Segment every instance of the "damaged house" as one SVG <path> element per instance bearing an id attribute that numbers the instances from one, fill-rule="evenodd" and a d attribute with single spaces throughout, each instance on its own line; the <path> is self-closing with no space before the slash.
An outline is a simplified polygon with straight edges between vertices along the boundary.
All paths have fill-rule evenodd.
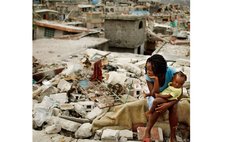
<path id="1" fill-rule="evenodd" d="M 138 54 L 143 53 L 143 49 L 145 38 L 145 28 L 146 26 L 144 17 L 140 16 L 128 16 L 130 15 L 125 16 L 111 15 L 107 15 L 105 18 L 104 29 L 105 27 L 105 38 L 109 39 L 109 50 L 112 51 L 129 52 Z"/>
<path id="2" fill-rule="evenodd" d="M 93 31 L 83 27 L 78 27 L 66 25 L 59 23 L 50 21 L 46 21 L 45 20 L 41 21 L 34 21 L 35 26 L 36 24 L 35 37 L 36 39 L 43 38 L 49 38 L 58 37 L 66 35 L 76 34 L 84 32 L 88 32 Z"/>

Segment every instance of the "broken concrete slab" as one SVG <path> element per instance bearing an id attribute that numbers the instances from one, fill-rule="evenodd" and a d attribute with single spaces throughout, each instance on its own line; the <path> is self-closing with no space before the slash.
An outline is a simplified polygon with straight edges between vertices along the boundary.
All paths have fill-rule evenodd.
<path id="1" fill-rule="evenodd" d="M 69 116 L 61 115 L 58 117 L 69 120 L 76 122 L 81 123 L 81 124 L 90 122 L 90 120 L 89 119 L 79 118 Z"/>
<path id="2" fill-rule="evenodd" d="M 125 81 L 127 78 L 125 73 L 120 73 L 113 71 L 112 71 L 108 73 L 107 77 L 106 82 L 114 85 L 115 84 L 119 83 L 119 84 L 123 85 Z"/>
<path id="3" fill-rule="evenodd" d="M 105 129 L 102 134 L 101 138 L 102 142 L 118 142 L 119 140 L 119 130 Z"/>
<path id="4" fill-rule="evenodd" d="M 189 127 L 190 125 L 190 98 L 183 98 L 178 102 L 177 106 L 178 104 L 177 108 L 178 116 L 178 122 L 181 122 L 187 124 Z"/>
<path id="5" fill-rule="evenodd" d="M 142 75 L 142 71 L 137 65 L 130 63 L 126 63 L 122 65 L 123 67 L 124 68 L 128 71 L 137 75 L 138 76 Z"/>
<path id="6" fill-rule="evenodd" d="M 75 138 L 87 138 L 91 136 L 92 136 L 92 131 L 91 133 L 92 126 L 93 125 L 89 123 L 85 123 L 81 125 L 75 133 Z"/>
<path id="7" fill-rule="evenodd" d="M 87 113 L 86 112 L 86 108 L 82 105 L 79 103 L 74 103 L 74 107 L 75 111 L 83 117 L 85 117 Z"/>
<path id="8" fill-rule="evenodd" d="M 43 88 L 43 89 L 39 95 L 38 100 L 40 103 L 44 97 L 45 96 L 50 96 L 50 94 L 54 94 L 58 93 L 58 89 L 56 87 L 52 86 L 51 87 L 45 88 Z"/>
<path id="9" fill-rule="evenodd" d="M 84 139 L 78 139 L 78 141 L 76 142 L 100 142 L 102 141 L 96 140 Z"/>
<path id="10" fill-rule="evenodd" d="M 49 135 L 46 134 L 45 131 L 39 131 L 33 130 L 32 134 L 33 132 L 33 142 L 52 142 L 52 141 Z"/>
<path id="11" fill-rule="evenodd" d="M 75 132 L 80 126 L 82 124 L 68 120 L 61 118 L 52 116 L 49 120 L 48 123 L 52 125 L 53 124 L 57 124 L 61 125 L 61 128 L 67 130 L 71 132 Z"/>
<path id="12" fill-rule="evenodd" d="M 86 118 L 92 120 L 101 114 L 102 114 L 103 111 L 101 111 L 103 110 L 97 107 L 95 107 L 92 111 L 87 113 L 86 116 Z"/>
<path id="13" fill-rule="evenodd" d="M 43 123 L 51 117 L 52 113 L 52 108 L 56 106 L 57 105 L 55 101 L 50 98 L 46 96 L 45 96 L 42 102 L 34 105 L 34 112 L 33 119 L 35 122 L 37 126 L 42 126 Z"/>
<path id="14" fill-rule="evenodd" d="M 68 100 L 67 93 L 60 93 L 56 94 L 51 94 L 50 97 L 51 98 L 56 101 L 60 103 L 60 104 L 64 104 L 64 103 L 68 102 Z"/>
<path id="15" fill-rule="evenodd" d="M 48 126 L 46 127 L 45 130 L 47 134 L 53 134 L 57 133 L 61 131 L 61 125 L 57 124 L 52 124 L 54 125 Z"/>
<path id="16" fill-rule="evenodd" d="M 100 140 L 103 132 L 103 130 L 101 129 L 97 130 L 96 130 L 94 137 L 94 140 Z"/>
<path id="17" fill-rule="evenodd" d="M 69 75 L 73 73 L 83 69 L 83 66 L 79 63 L 81 62 L 68 62 L 67 65 L 67 69 L 64 70 L 61 74 L 65 75 Z"/>
<path id="18" fill-rule="evenodd" d="M 51 140 L 52 138 L 52 142 L 78 142 L 76 141 L 75 140 L 75 139 L 71 137 L 67 137 L 59 134 L 54 134 L 56 135 L 52 135 Z"/>
<path id="19" fill-rule="evenodd" d="M 73 84 L 66 81 L 63 79 L 62 78 L 59 82 L 57 87 L 62 91 L 59 92 L 65 92 L 69 91 L 72 85 Z"/>
<path id="20" fill-rule="evenodd" d="M 53 108 L 53 115 L 55 116 L 59 116 L 61 114 L 61 110 L 57 108 Z"/>
<path id="21" fill-rule="evenodd" d="M 188 59 L 184 59 L 178 58 L 180 59 L 177 59 L 175 64 L 177 64 L 181 66 L 186 66 L 190 67 L 190 60 Z"/>
<path id="22" fill-rule="evenodd" d="M 41 72 L 33 74 L 33 79 L 38 82 L 39 81 L 40 81 L 44 78 L 52 78 L 56 75 L 62 72 L 64 69 L 62 66 L 61 68 L 53 69 L 46 71 Z"/>
<path id="23" fill-rule="evenodd" d="M 126 138 L 130 140 L 134 139 L 133 138 L 133 132 L 129 130 L 120 130 L 119 132 L 119 136 L 122 137 Z"/>
<path id="24" fill-rule="evenodd" d="M 73 110 L 74 109 L 74 105 L 72 104 L 67 103 L 63 104 L 60 104 L 60 109 L 63 110 Z"/>

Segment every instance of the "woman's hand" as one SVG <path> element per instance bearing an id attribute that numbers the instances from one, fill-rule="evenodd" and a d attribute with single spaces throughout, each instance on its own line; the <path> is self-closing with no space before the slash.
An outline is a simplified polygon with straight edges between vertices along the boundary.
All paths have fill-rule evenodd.
<path id="1" fill-rule="evenodd" d="M 170 106 L 167 104 L 169 103 L 164 103 L 160 104 L 155 108 L 156 112 L 160 112 L 158 113 L 165 112 Z"/>
<path id="2" fill-rule="evenodd" d="M 153 76 L 149 76 L 151 79 L 158 80 L 158 77 L 154 75 Z"/>
<path id="3" fill-rule="evenodd" d="M 170 101 L 170 102 L 159 104 L 155 110 L 157 111 L 155 112 L 160 112 L 158 113 L 164 112 L 169 108 L 178 102 L 176 101 Z"/>

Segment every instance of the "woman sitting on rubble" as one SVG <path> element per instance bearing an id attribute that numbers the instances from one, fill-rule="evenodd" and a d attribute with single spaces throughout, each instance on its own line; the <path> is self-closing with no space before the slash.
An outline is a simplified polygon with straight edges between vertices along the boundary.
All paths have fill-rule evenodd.
<path id="1" fill-rule="evenodd" d="M 148 87 L 150 93 L 146 93 L 149 108 L 151 108 L 153 101 L 155 97 L 155 93 L 159 93 L 161 92 L 168 87 L 169 82 L 172 80 L 174 72 L 175 73 L 176 72 L 174 68 L 167 66 L 167 63 L 163 56 L 158 54 L 153 55 L 147 59 L 146 64 L 145 71 L 146 69 L 146 74 L 145 76 Z M 150 133 L 151 129 L 157 120 L 160 115 L 167 110 L 169 110 L 169 114 L 170 132 L 170 142 L 174 142 L 176 137 L 176 130 L 178 121 L 177 114 L 177 103 L 180 99 L 180 98 L 177 100 L 175 100 L 164 103 L 159 105 L 153 112 L 149 114 L 148 119 L 147 127 L 145 131 L 145 136 L 144 134 L 143 142 L 151 142 Z M 159 92 L 154 92 L 154 80 L 150 77 L 152 76 L 156 76 L 158 77 L 159 85 L 160 87 Z"/>

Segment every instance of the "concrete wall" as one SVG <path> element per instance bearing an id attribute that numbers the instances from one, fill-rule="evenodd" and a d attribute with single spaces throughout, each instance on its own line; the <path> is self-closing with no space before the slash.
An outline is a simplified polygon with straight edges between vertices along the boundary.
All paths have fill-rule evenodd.
<path id="1" fill-rule="evenodd" d="M 36 29 L 35 34 L 35 39 L 46 38 L 48 37 L 45 37 L 45 28 L 43 27 L 38 26 Z M 54 35 L 54 37 L 62 36 L 64 32 L 63 31 L 55 30 Z"/>
<path id="2" fill-rule="evenodd" d="M 136 48 L 140 46 L 144 43 L 146 37 L 145 32 L 146 23 L 144 19 L 145 18 L 140 18 L 129 20 L 125 20 L 127 18 L 121 19 L 105 19 L 104 27 L 105 29 L 105 38 L 110 39 L 109 46 L 113 47 L 130 48 Z M 142 27 L 140 28 L 138 27 L 142 25 Z"/>
<path id="3" fill-rule="evenodd" d="M 41 27 L 37 27 L 36 30 L 35 35 L 36 33 L 35 38 L 35 39 L 44 38 L 44 36 L 45 28 Z"/>
<path id="4" fill-rule="evenodd" d="M 63 31 L 55 30 L 54 37 L 62 36 L 64 32 Z"/>

